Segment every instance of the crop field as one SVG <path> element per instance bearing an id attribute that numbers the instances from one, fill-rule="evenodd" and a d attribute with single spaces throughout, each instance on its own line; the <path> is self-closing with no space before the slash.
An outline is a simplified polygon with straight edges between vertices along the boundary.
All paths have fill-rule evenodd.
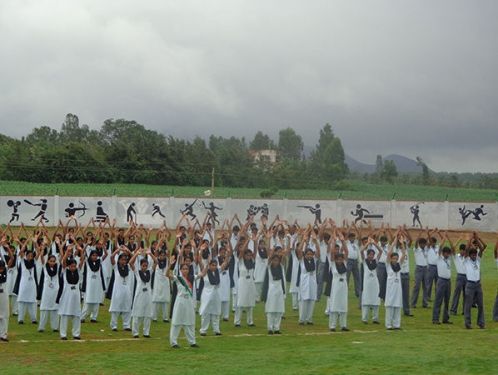
<path id="1" fill-rule="evenodd" d="M 325 200 L 341 198 L 347 200 L 386 200 L 441 201 L 445 200 L 463 202 L 496 202 L 498 198 L 498 191 L 489 189 L 452 188 L 433 186 L 409 185 L 371 184 L 357 181 L 350 181 L 345 184 L 345 190 L 307 189 L 301 189 L 297 190 L 287 189 L 278 190 L 271 198 L 280 199 L 316 199 Z M 176 186 L 129 184 L 99 184 L 83 183 L 79 184 L 49 183 L 33 183 L 17 181 L 0 181 L 0 195 L 49 195 L 72 196 L 97 196 L 102 197 L 115 195 L 122 196 L 165 197 L 169 196 L 184 197 L 194 197 L 202 195 L 208 187 Z M 215 187 L 213 198 L 244 198 L 251 199 L 260 198 L 260 194 L 267 189 L 261 188 L 242 188 Z"/>

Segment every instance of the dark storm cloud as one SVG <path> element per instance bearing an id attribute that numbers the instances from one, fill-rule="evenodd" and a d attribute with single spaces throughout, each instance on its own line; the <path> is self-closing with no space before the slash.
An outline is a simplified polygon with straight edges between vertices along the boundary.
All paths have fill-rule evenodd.
<path id="1" fill-rule="evenodd" d="M 258 128 L 275 137 L 281 127 L 292 126 L 302 135 L 307 145 L 315 145 L 322 124 L 330 122 L 343 141 L 347 153 L 363 161 L 373 162 L 376 154 L 400 153 L 410 157 L 421 156 L 436 170 L 477 171 L 497 171 L 498 149 L 495 145 L 498 135 L 497 117 L 498 49 L 495 38 L 498 33 L 497 13 L 498 5 L 495 1 L 380 1 L 364 2 L 340 1 L 226 1 L 88 1 L 68 2 L 46 1 L 0 1 L 0 43 L 2 50 L 0 85 L 0 128 L 2 133 L 14 136 L 25 135 L 35 126 L 46 125 L 58 127 L 67 112 L 77 113 L 82 122 L 96 128 L 107 118 L 128 118 L 168 134 L 189 137 L 213 134 L 253 136 Z"/>

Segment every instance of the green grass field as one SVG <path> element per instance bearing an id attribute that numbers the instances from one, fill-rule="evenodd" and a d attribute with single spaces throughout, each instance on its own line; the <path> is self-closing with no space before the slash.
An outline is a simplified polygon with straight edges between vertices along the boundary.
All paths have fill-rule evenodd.
<path id="1" fill-rule="evenodd" d="M 447 199 L 451 201 L 494 202 L 498 200 L 498 191 L 489 189 L 451 188 L 432 186 L 406 185 L 372 184 L 356 181 L 349 181 L 347 190 L 319 190 L 307 189 L 293 190 L 289 189 L 280 190 L 272 197 L 277 199 L 281 198 L 294 199 L 335 199 L 339 197 L 346 200 L 390 200 L 394 198 L 398 200 L 427 201 L 443 201 Z M 208 187 L 174 186 L 127 184 L 68 184 L 46 183 L 34 183 L 10 181 L 0 181 L 0 195 L 47 195 L 74 196 L 110 196 L 115 195 L 124 196 L 163 197 L 171 196 L 184 197 L 201 196 Z M 215 187 L 213 198 L 243 198 L 252 199 L 259 198 L 263 188 L 239 188 Z"/>
<path id="2" fill-rule="evenodd" d="M 182 335 L 179 343 L 183 347 L 178 350 L 170 349 L 168 341 L 169 324 L 160 322 L 152 324 L 151 339 L 133 339 L 130 332 L 112 332 L 109 327 L 108 301 L 100 311 L 98 324 L 82 324 L 82 341 L 60 341 L 57 333 L 38 333 L 36 327 L 30 324 L 19 326 L 13 317 L 10 324 L 9 343 L 0 343 L 0 374 L 152 374 L 156 373 L 191 374 L 370 374 L 496 374 L 498 370 L 498 323 L 492 322 L 491 315 L 497 288 L 498 275 L 491 250 L 484 257 L 482 274 L 483 278 L 486 330 L 476 329 L 476 309 L 472 310 L 474 329 L 465 330 L 462 315 L 451 317 L 455 325 L 434 326 L 431 322 L 432 309 L 413 309 L 414 318 L 402 318 L 402 331 L 386 331 L 383 325 L 364 325 L 360 319 L 360 312 L 351 285 L 348 321 L 351 332 L 328 332 L 328 319 L 324 314 L 325 298 L 315 306 L 315 324 L 311 326 L 298 326 L 296 313 L 288 305 L 281 336 L 267 336 L 264 306 L 258 303 L 255 313 L 255 327 L 234 328 L 232 322 L 221 322 L 223 336 L 217 338 L 210 331 L 207 337 L 198 337 L 199 349 L 190 349 Z M 382 306 L 380 319 L 383 323 L 384 310 Z"/>

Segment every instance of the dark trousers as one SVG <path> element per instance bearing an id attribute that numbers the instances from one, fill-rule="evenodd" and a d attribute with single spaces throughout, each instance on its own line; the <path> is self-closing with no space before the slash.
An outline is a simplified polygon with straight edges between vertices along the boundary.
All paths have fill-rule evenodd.
<path id="1" fill-rule="evenodd" d="M 402 273 L 400 274 L 401 278 L 402 296 L 403 306 L 403 311 L 405 315 L 409 315 L 410 313 L 409 292 L 409 273 Z"/>
<path id="2" fill-rule="evenodd" d="M 386 267 L 385 263 L 380 263 L 380 261 L 377 265 L 377 275 L 379 283 L 379 297 L 383 300 L 385 300 L 386 289 L 387 279 L 387 274 Z"/>
<path id="3" fill-rule="evenodd" d="M 484 320 L 483 297 L 481 283 L 477 282 L 467 281 L 465 288 L 465 300 L 464 307 L 465 325 L 470 327 L 471 323 L 471 312 L 472 304 L 475 297 L 477 304 L 478 309 L 477 324 L 480 326 L 484 326 Z"/>
<path id="4" fill-rule="evenodd" d="M 427 272 L 427 280 L 426 278 L 427 286 L 426 285 L 427 293 L 427 298 L 430 299 L 432 294 L 432 288 L 437 282 L 438 277 L 437 270 L 437 266 L 435 265 L 428 265 Z"/>
<path id="5" fill-rule="evenodd" d="M 497 295 L 495 299 L 495 302 L 493 310 L 493 320 L 496 322 L 498 322 L 498 293 L 497 291 Z"/>
<path id="6" fill-rule="evenodd" d="M 449 321 L 449 315 L 448 311 L 451 291 L 451 279 L 438 278 L 436 285 L 435 298 L 433 309 L 433 316 L 432 321 L 439 321 L 440 314 L 441 304 L 444 303 L 443 316 L 443 322 Z"/>
<path id="7" fill-rule="evenodd" d="M 463 313 L 463 309 L 465 302 L 465 295 L 466 275 L 464 274 L 457 274 L 456 283 L 455 290 L 454 288 L 452 303 L 450 311 L 454 314 L 456 315 L 457 313 L 460 296 L 461 295 L 463 296 L 462 311 Z"/>
<path id="8" fill-rule="evenodd" d="M 415 271 L 415 284 L 413 290 L 411 303 L 412 307 L 416 307 L 418 299 L 420 288 L 422 285 L 423 295 L 423 307 L 427 307 L 428 305 L 427 284 L 426 280 L 427 280 L 427 266 L 416 266 Z"/>
<path id="9" fill-rule="evenodd" d="M 348 259 L 347 262 L 347 281 L 349 286 L 351 272 L 353 276 L 355 292 L 356 297 L 360 296 L 361 289 L 360 282 L 360 276 L 358 264 L 358 260 L 356 259 Z"/>

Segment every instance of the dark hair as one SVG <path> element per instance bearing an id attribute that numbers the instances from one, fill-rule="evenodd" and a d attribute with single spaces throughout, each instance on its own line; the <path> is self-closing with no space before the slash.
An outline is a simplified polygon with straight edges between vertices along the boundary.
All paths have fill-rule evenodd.
<path id="1" fill-rule="evenodd" d="M 469 249 L 468 253 L 469 257 L 471 255 L 477 254 L 477 249 L 473 248 L 472 248 L 470 249 Z"/>
<path id="2" fill-rule="evenodd" d="M 418 240 L 418 244 L 424 246 L 427 244 L 427 240 L 425 238 L 421 238 Z"/>
<path id="3" fill-rule="evenodd" d="M 146 258 L 142 258 L 140 261 L 140 265 L 145 264 L 143 263 L 148 264 L 148 260 Z"/>
<path id="4" fill-rule="evenodd" d="M 384 235 L 380 237 L 380 241 L 383 242 L 387 242 L 388 240 L 386 236 Z"/>
<path id="5" fill-rule="evenodd" d="M 451 253 L 451 249 L 449 247 L 445 246 L 444 248 L 443 246 L 442 253 Z"/>
<path id="6" fill-rule="evenodd" d="M 466 250 L 466 244 L 460 244 L 459 249 L 462 250 Z"/>
<path id="7" fill-rule="evenodd" d="M 367 255 L 369 255 L 371 253 L 375 254 L 375 251 L 372 249 L 368 249 L 367 251 Z"/>

